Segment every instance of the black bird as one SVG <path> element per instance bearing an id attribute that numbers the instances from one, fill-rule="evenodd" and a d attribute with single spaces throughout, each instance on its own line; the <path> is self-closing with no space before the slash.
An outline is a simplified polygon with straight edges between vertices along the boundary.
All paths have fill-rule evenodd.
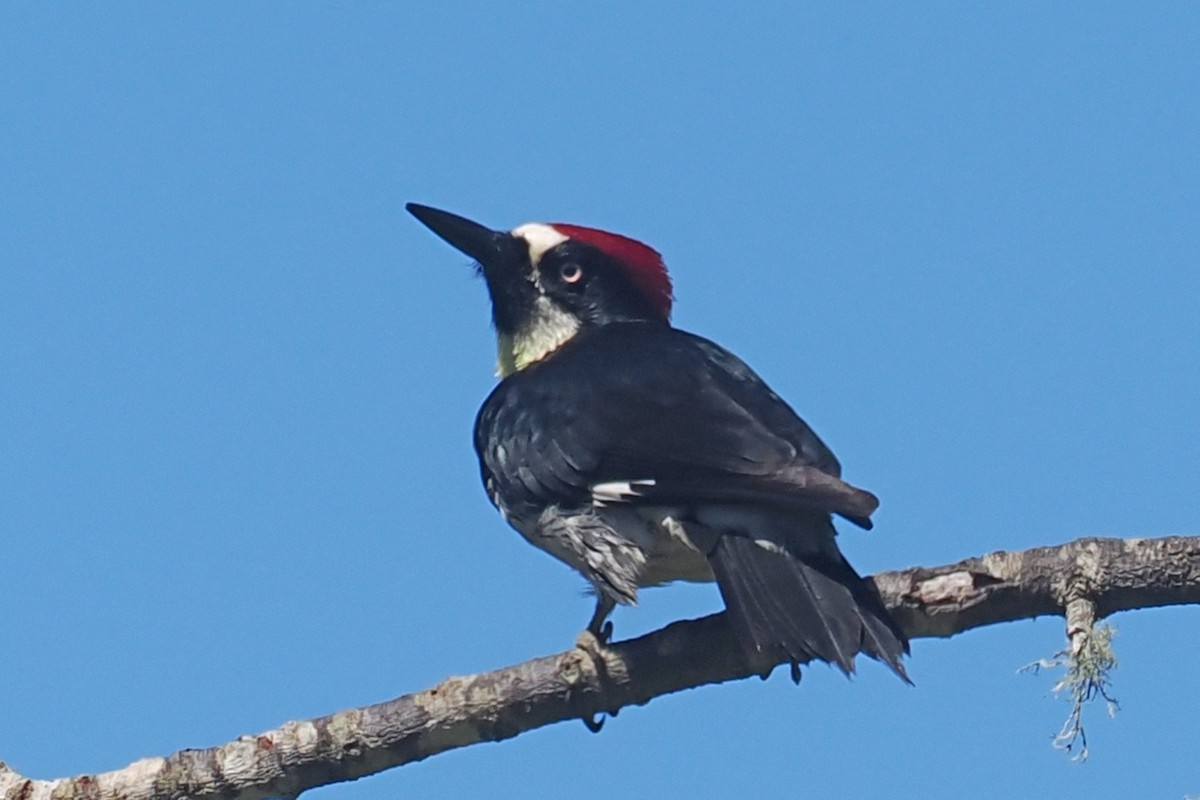
<path id="1" fill-rule="evenodd" d="M 633 239 L 583 226 L 529 223 L 508 232 L 495 231 L 445 211 L 409 203 L 408 210 L 445 241 L 476 260 L 488 286 L 499 349 L 499 383 L 477 415 L 474 440 L 487 493 L 504 518 L 530 542 L 580 571 L 596 590 L 597 606 L 588 628 L 598 635 L 615 604 L 635 604 L 639 588 L 677 581 L 717 581 L 739 642 L 747 651 L 795 663 L 821 658 L 850 674 L 858 652 L 884 662 L 907 682 L 902 659 L 909 645 L 872 586 L 855 572 L 837 548 L 831 514 L 869 530 L 877 497 L 840 479 L 840 463 L 810 427 L 741 360 L 713 342 L 670 326 L 673 287 L 659 252 Z"/>

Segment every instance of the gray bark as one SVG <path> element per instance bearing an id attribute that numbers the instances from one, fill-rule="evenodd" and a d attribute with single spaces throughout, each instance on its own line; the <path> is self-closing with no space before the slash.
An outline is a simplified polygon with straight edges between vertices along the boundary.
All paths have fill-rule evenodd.
<path id="1" fill-rule="evenodd" d="M 704 618 L 679 622 L 636 639 L 602 646 L 585 633 L 572 649 L 490 672 L 450 678 L 434 687 L 381 703 L 306 721 L 297 721 L 213 748 L 181 751 L 168 757 L 148 758 L 113 772 L 49 780 L 26 779 L 0 761 L 0 796 L 6 800 L 124 799 L 137 800 L 219 797 L 240 800 L 294 796 L 314 787 L 357 778 L 478 742 L 503 740 L 544 725 L 571 719 L 588 719 L 680 690 L 768 673 L 776 664 L 748 662 L 721 613 Z M 1200 536 L 1151 539 L 1082 539 L 1063 545 L 1016 552 L 997 552 L 944 566 L 883 573 L 874 577 L 882 597 L 910 638 L 945 637 L 980 626 L 1053 614 L 1067 619 L 1068 653 L 1086 652 L 1094 621 L 1117 611 L 1200 602 L 1200 540 Z"/>

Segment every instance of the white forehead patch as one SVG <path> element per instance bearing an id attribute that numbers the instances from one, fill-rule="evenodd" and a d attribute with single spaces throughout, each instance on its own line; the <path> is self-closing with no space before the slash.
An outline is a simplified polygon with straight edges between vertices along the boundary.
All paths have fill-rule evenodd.
<path id="1" fill-rule="evenodd" d="M 531 264 L 536 268 L 542 257 L 549 250 L 566 241 L 568 238 L 551 226 L 540 223 L 526 223 L 512 230 L 512 235 L 524 239 L 527 243 L 529 250 Z"/>

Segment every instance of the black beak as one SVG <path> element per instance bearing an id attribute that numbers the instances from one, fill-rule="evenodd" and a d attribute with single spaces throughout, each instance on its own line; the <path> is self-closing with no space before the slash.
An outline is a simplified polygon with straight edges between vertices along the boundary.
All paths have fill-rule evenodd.
<path id="1" fill-rule="evenodd" d="M 510 233 L 494 231 L 465 218 L 449 212 L 409 202 L 405 208 L 423 224 L 449 244 L 477 261 L 486 268 L 512 258 L 514 241 Z"/>
<path id="2" fill-rule="evenodd" d="M 516 331 L 532 312 L 537 293 L 534 283 L 526 279 L 529 268 L 528 244 L 509 233 L 494 231 L 470 220 L 448 212 L 409 202 L 406 209 L 443 240 L 475 260 L 481 265 L 491 298 L 493 322 L 499 332 L 511 334 Z"/>

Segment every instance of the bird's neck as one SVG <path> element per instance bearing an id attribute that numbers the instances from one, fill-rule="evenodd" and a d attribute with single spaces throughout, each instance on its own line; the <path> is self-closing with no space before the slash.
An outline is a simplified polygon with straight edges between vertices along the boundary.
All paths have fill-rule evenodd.
<path id="1" fill-rule="evenodd" d="M 545 297 L 539 297 L 534 304 L 534 309 L 527 322 L 514 334 L 497 333 L 498 352 L 497 375 L 503 378 L 542 360 L 571 340 L 581 329 L 581 321 Z"/>

